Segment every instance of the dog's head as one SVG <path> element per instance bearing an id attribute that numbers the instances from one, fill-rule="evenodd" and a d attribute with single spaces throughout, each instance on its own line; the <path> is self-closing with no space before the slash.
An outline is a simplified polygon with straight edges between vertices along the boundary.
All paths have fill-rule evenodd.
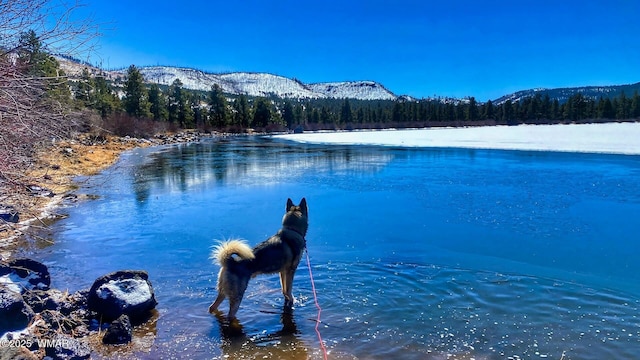
<path id="1" fill-rule="evenodd" d="M 300 234 L 304 237 L 306 234 L 308 227 L 308 209 L 306 199 L 302 198 L 299 205 L 295 205 L 289 197 L 286 206 L 286 212 L 283 218 L 282 222 L 283 228 L 287 228 L 292 230 Z"/>

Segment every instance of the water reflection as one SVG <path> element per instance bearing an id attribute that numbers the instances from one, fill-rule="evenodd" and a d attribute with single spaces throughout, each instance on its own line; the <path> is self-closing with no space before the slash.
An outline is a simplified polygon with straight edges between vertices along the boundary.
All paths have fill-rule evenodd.
<path id="1" fill-rule="evenodd" d="M 238 359 L 253 359 L 262 358 L 285 359 L 308 359 L 309 356 L 307 347 L 298 337 L 299 332 L 292 311 L 283 309 L 280 319 L 282 325 L 282 329 L 271 333 L 265 333 L 248 336 L 243 326 L 237 319 L 229 320 L 220 311 L 216 311 L 215 316 L 219 326 L 219 333 L 222 337 L 222 342 L 221 349 L 225 358 Z M 219 335 L 215 332 L 210 335 L 213 337 Z"/>
<path id="2" fill-rule="evenodd" d="M 153 193 L 182 192 L 197 188 L 212 188 L 233 185 L 247 186 L 258 184 L 262 186 L 287 181 L 293 181 L 307 171 L 320 172 L 350 172 L 360 174 L 369 174 L 379 171 L 395 157 L 388 151 L 363 151 L 354 147 L 338 147 L 332 148 L 310 145 L 294 145 L 266 138 L 248 138 L 244 140 L 213 139 L 197 143 L 178 145 L 164 151 L 152 154 L 148 158 L 134 173 L 133 189 L 137 200 L 144 203 Z"/>

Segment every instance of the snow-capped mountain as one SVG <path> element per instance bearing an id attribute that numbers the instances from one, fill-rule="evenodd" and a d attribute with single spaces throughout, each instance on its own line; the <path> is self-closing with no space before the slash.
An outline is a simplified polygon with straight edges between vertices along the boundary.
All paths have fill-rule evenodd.
<path id="1" fill-rule="evenodd" d="M 397 96 L 380 84 L 372 81 L 358 81 L 306 84 L 298 80 L 276 75 L 264 73 L 237 72 L 231 73 L 210 73 L 195 69 L 165 66 L 147 66 L 138 68 L 146 82 L 169 86 L 178 78 L 184 88 L 207 91 L 216 83 L 225 93 L 234 94 L 243 94 L 251 96 L 276 96 L 286 98 L 312 99 L 317 98 L 346 98 L 366 100 L 396 100 Z M 62 69 L 69 75 L 78 77 L 86 67 L 93 74 L 101 73 L 112 80 L 122 79 L 126 78 L 126 69 L 111 71 L 105 71 L 63 58 L 58 58 Z"/>
<path id="2" fill-rule="evenodd" d="M 378 83 L 371 81 L 355 81 L 351 82 L 338 82 L 318 83 L 306 85 L 308 88 L 317 93 L 324 94 L 325 97 L 334 98 L 353 98 L 363 100 L 394 100 L 398 98 L 397 96 Z"/>

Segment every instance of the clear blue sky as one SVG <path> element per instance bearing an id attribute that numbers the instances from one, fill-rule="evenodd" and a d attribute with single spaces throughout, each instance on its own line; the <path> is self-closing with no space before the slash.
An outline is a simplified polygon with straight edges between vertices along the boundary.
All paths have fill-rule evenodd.
<path id="1" fill-rule="evenodd" d="M 247 71 L 264 72 L 297 78 L 305 83 L 353 80 L 372 80 L 380 82 L 392 92 L 422 98 L 436 95 L 457 97 L 474 96 L 482 102 L 522 89 L 636 83 L 640 78 L 640 0 L 574 1 L 552 0 L 522 1 L 425 0 L 367 1 L 332 0 L 324 1 L 287 0 L 283 1 L 165 1 L 165 0 L 111 1 L 88 1 L 78 14 L 90 14 L 101 26 L 102 35 L 96 54 L 89 60 L 106 68 L 152 65 L 169 65 L 196 68 L 211 72 Z"/>

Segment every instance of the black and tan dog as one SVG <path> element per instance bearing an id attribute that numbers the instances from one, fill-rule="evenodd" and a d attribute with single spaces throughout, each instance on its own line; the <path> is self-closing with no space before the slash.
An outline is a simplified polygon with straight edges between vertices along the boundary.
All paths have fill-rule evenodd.
<path id="1" fill-rule="evenodd" d="M 212 256 L 221 266 L 217 281 L 218 296 L 209 308 L 209 312 L 214 313 L 225 298 L 229 298 L 229 319 L 235 318 L 245 291 L 251 278 L 259 274 L 269 274 L 279 272 L 282 291 L 285 298 L 285 307 L 293 306 L 292 285 L 295 272 L 306 246 L 305 236 L 308 228 L 308 210 L 305 198 L 303 198 L 297 206 L 289 199 L 287 200 L 286 211 L 282 221 L 282 227 L 275 235 L 251 249 L 243 240 L 232 240 L 221 243 L 214 249 Z"/>

